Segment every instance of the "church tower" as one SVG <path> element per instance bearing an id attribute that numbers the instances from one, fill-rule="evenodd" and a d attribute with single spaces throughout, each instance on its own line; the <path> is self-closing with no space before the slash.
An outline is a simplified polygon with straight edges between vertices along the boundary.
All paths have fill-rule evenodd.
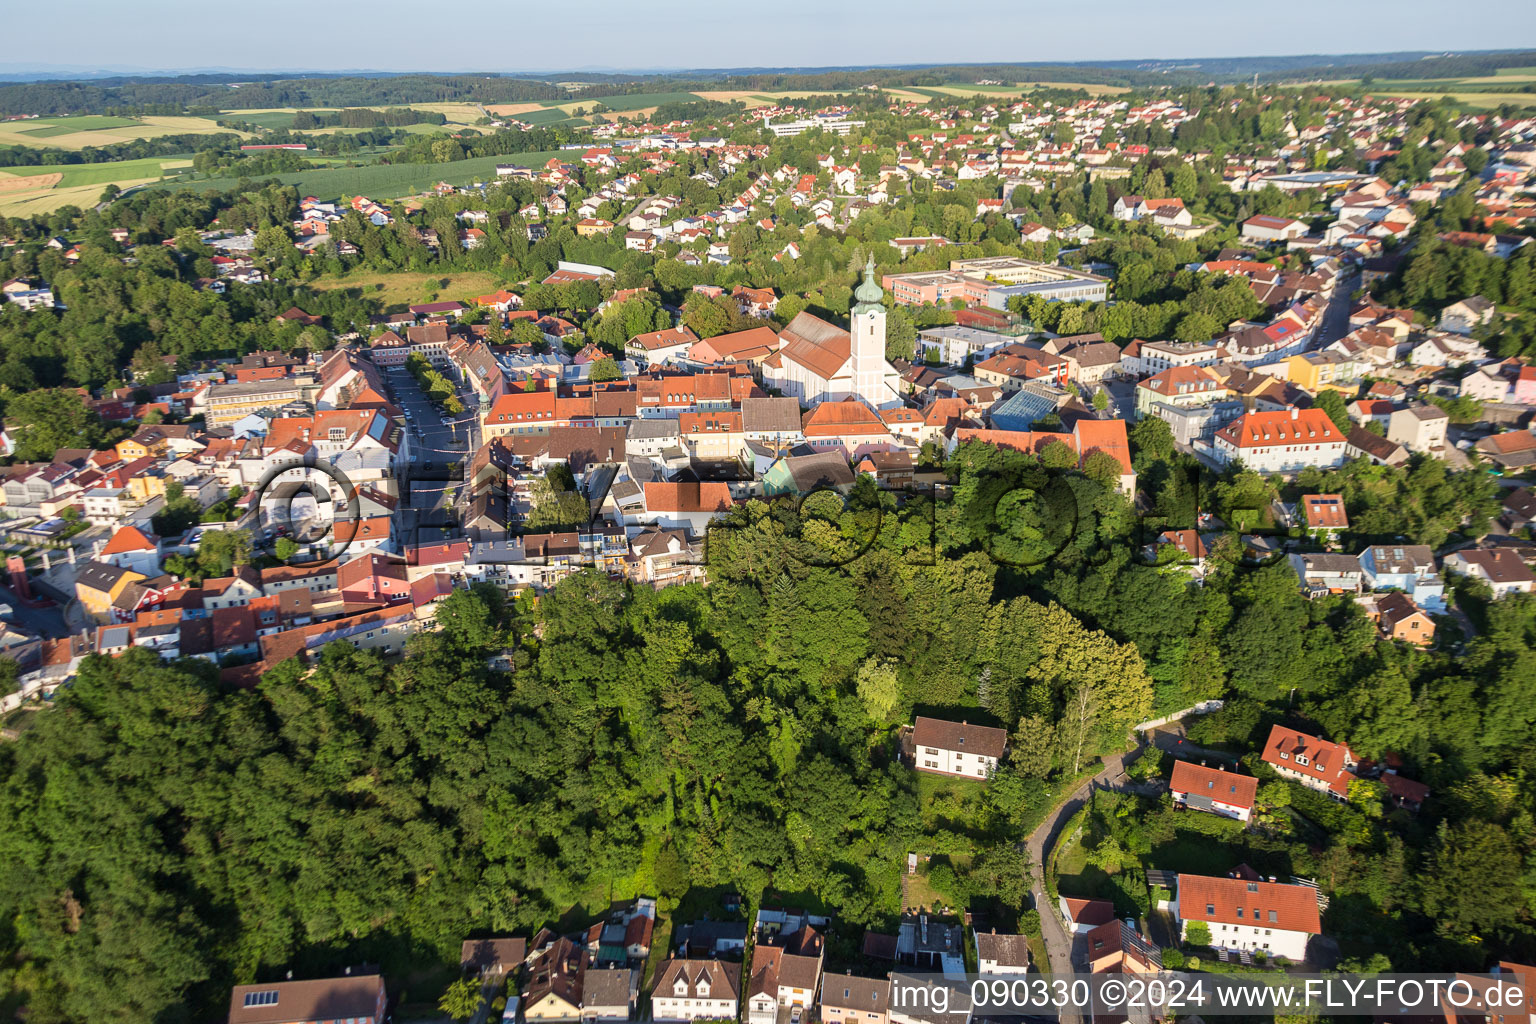
<path id="1" fill-rule="evenodd" d="M 866 266 L 863 281 L 854 292 L 855 303 L 850 314 L 850 354 L 853 396 L 875 410 L 892 407 L 899 403 L 899 396 L 887 380 L 893 373 L 885 359 L 886 311 L 882 301 L 883 291 L 874 278 L 874 258 L 871 254 Z"/>

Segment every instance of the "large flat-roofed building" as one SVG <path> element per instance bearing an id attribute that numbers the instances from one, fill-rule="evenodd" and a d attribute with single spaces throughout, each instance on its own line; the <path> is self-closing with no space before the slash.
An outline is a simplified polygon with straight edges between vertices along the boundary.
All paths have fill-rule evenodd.
<path id="1" fill-rule="evenodd" d="M 819 116 L 786 122 L 772 123 L 765 115 L 763 127 L 778 137 L 789 137 L 796 136 L 812 129 L 818 128 L 825 132 L 846 136 L 855 128 L 863 128 L 866 122 L 860 120 L 852 120 L 838 116 Z"/>
<path id="2" fill-rule="evenodd" d="M 1009 298 L 1015 295 L 1038 295 L 1050 301 L 1107 301 L 1109 279 L 1070 267 L 1041 263 L 1014 257 L 989 257 L 951 261 L 950 270 L 884 275 L 882 285 L 891 291 L 898 304 L 943 304 L 957 298 L 969 305 L 983 305 L 1005 310 Z"/>
<path id="3" fill-rule="evenodd" d="M 303 396 L 307 379 L 284 378 L 277 380 L 213 385 L 208 390 L 205 421 L 208 428 L 229 426 L 252 414 L 267 412 L 274 414 L 285 405 L 300 400 Z"/>

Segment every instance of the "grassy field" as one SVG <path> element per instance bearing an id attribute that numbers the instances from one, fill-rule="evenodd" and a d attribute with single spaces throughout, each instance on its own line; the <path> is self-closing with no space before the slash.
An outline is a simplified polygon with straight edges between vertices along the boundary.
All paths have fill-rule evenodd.
<path id="1" fill-rule="evenodd" d="M 283 184 L 294 185 L 303 193 L 325 198 L 363 194 L 380 201 L 418 193 L 441 181 L 459 185 L 480 181 L 494 181 L 497 164 L 517 164 L 525 166 L 540 166 L 554 156 L 570 157 L 558 151 L 544 151 L 501 156 L 485 157 L 441 164 L 408 164 L 321 168 L 271 176 Z M 238 179 L 220 178 L 168 183 L 154 187 L 189 188 L 200 190 L 227 190 L 236 187 Z"/>
<path id="2" fill-rule="evenodd" d="M 191 167 L 191 161 L 184 157 L 158 157 L 138 160 L 70 165 L 31 165 L 0 169 L 0 213 L 12 216 L 31 216 L 51 212 L 66 205 L 91 206 L 97 202 L 104 186 L 110 182 L 123 188 L 157 181 L 163 173 Z"/>
<path id="3" fill-rule="evenodd" d="M 505 283 L 498 277 L 488 272 L 471 272 L 448 275 L 407 272 L 366 272 L 350 274 L 339 278 L 322 278 L 309 283 L 309 287 L 319 290 L 351 290 L 361 297 L 379 300 L 389 310 L 402 309 L 410 305 L 431 301 L 465 300 L 497 291 Z"/>
<path id="4" fill-rule="evenodd" d="M 75 150 L 123 143 L 135 140 L 185 134 L 218 134 L 226 131 L 209 118 L 173 116 L 144 116 L 136 118 L 89 116 L 0 122 L 0 146 L 17 144 L 40 148 L 58 148 Z"/>

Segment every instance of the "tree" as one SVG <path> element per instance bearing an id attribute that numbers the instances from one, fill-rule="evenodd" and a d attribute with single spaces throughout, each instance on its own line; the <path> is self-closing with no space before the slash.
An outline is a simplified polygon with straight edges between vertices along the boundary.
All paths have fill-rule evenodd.
<path id="1" fill-rule="evenodd" d="M 534 480 L 531 487 L 532 508 L 527 517 L 526 525 L 529 530 L 558 529 L 580 525 L 589 521 L 591 516 L 588 500 L 571 486 L 566 486 L 553 472 Z"/>
<path id="2" fill-rule="evenodd" d="M 274 548 L 274 555 L 279 561 L 288 562 L 299 552 L 299 545 L 289 537 L 279 537 L 275 543 Z"/>
<path id="3" fill-rule="evenodd" d="M 476 1014 L 483 1000 L 480 984 L 476 978 L 459 978 L 449 984 L 439 1001 L 438 1006 L 440 1011 L 459 1021 L 468 1020 Z"/>
<path id="4" fill-rule="evenodd" d="M 102 438 L 100 417 L 87 406 L 80 392 L 70 389 L 32 390 L 21 395 L 0 390 L 0 400 L 3 404 L 4 416 L 16 446 L 14 454 L 17 461 L 50 461 L 57 450 L 64 447 L 94 448 Z"/>
<path id="5" fill-rule="evenodd" d="M 1094 392 L 1092 399 L 1092 405 L 1095 411 L 1102 413 L 1108 409 L 1110 404 L 1110 398 L 1106 390 L 1100 388 Z"/>
<path id="6" fill-rule="evenodd" d="M 1124 469 L 1118 459 L 1103 451 L 1096 450 L 1091 452 L 1083 462 L 1083 471 L 1086 476 L 1107 488 L 1113 488 L 1117 486 Z"/>
<path id="7" fill-rule="evenodd" d="M 900 688 L 895 661 L 869 658 L 860 666 L 857 674 L 856 691 L 871 719 L 875 722 L 882 725 L 888 722 L 900 699 Z"/>
<path id="8" fill-rule="evenodd" d="M 251 537 L 245 530 L 205 530 L 199 542 L 195 563 L 197 571 L 204 577 L 227 577 L 235 567 L 249 564 L 251 557 Z"/>
<path id="9" fill-rule="evenodd" d="M 0 658 L 0 696 L 9 695 L 18 691 L 20 687 L 19 679 L 20 667 L 14 658 Z"/>
<path id="10" fill-rule="evenodd" d="M 1313 406 L 1324 411 L 1337 428 L 1343 433 L 1347 434 L 1353 428 L 1344 399 L 1337 391 L 1329 390 L 1323 390 L 1316 395 Z"/>
<path id="11" fill-rule="evenodd" d="M 620 380 L 622 375 L 617 364 L 613 358 L 604 356 L 593 363 L 588 377 L 592 382 L 599 383 Z"/>
<path id="12" fill-rule="evenodd" d="M 1196 947 L 1210 947 L 1212 940 L 1209 925 L 1203 921 L 1189 921 L 1185 928 L 1185 941 L 1188 945 Z"/>

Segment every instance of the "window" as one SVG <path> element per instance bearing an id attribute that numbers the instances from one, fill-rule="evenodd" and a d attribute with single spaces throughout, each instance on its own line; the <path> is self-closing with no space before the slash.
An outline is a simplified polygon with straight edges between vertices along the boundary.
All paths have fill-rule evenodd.
<path id="1" fill-rule="evenodd" d="M 249 992 L 245 994 L 243 1004 L 245 1008 L 277 1005 L 279 993 L 276 989 L 256 992 Z"/>
<path id="2" fill-rule="evenodd" d="M 1208 903 L 1206 906 L 1206 911 L 1207 915 L 1214 915 L 1215 909 L 1213 904 Z"/>
<path id="3" fill-rule="evenodd" d="M 1277 923 L 1277 911 L 1273 910 L 1268 911 L 1268 919 L 1270 923 Z"/>

